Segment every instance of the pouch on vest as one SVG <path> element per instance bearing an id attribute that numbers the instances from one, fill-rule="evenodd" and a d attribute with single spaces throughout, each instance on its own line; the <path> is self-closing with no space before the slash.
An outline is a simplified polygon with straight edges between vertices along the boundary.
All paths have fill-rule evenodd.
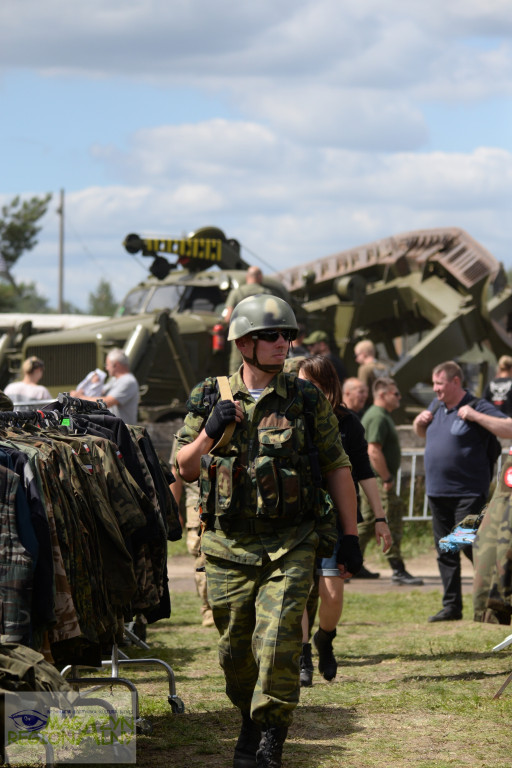
<path id="1" fill-rule="evenodd" d="M 282 499 L 282 513 L 284 517 L 297 517 L 303 511 L 307 511 L 302 502 L 301 477 L 297 471 L 288 467 L 283 467 L 279 466 L 278 470 Z"/>
<path id="2" fill-rule="evenodd" d="M 289 459 L 295 456 L 296 452 L 295 436 L 293 427 L 289 426 L 283 428 L 273 427 L 262 427 L 258 428 L 258 439 L 260 446 L 260 456 L 271 456 Z"/>
<path id="3" fill-rule="evenodd" d="M 216 491 L 216 513 L 220 515 L 228 512 L 232 509 L 235 499 L 235 495 L 239 496 L 239 488 L 235 478 L 236 468 L 235 463 L 238 457 L 215 457 Z"/>
<path id="4" fill-rule="evenodd" d="M 277 471 L 274 458 L 267 456 L 261 456 L 256 458 L 254 465 L 254 469 L 257 489 L 257 517 L 274 518 L 281 516 L 279 487 Z"/>
<path id="5" fill-rule="evenodd" d="M 215 457 L 207 454 L 201 456 L 200 463 L 199 486 L 199 496 L 203 514 L 207 516 L 215 512 L 214 494 L 215 482 L 215 467 L 212 466 Z"/>
<path id="6" fill-rule="evenodd" d="M 261 427 L 258 429 L 259 455 L 255 462 L 255 474 L 257 490 L 257 515 L 269 518 L 277 518 L 294 520 L 299 523 L 298 515 L 306 510 L 301 500 L 301 487 L 299 474 L 292 466 L 297 460 L 297 451 L 296 430 L 292 425 L 282 426 Z"/>
<path id="7" fill-rule="evenodd" d="M 255 460 L 255 474 L 257 490 L 257 516 L 269 519 L 276 518 L 287 519 L 298 524 L 307 508 L 304 506 L 301 494 L 301 481 L 299 473 L 295 470 L 281 465 L 279 461 L 269 456 L 261 456 Z"/>

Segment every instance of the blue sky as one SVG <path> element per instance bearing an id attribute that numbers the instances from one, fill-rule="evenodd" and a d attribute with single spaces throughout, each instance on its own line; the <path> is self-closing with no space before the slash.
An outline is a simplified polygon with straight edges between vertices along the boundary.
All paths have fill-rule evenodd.
<path id="1" fill-rule="evenodd" d="M 127 233 L 179 236 L 205 225 L 216 225 L 241 242 L 248 259 L 280 269 L 407 230 L 443 226 L 461 226 L 508 267 L 512 267 L 510 209 L 512 197 L 512 4 L 507 0 L 433 0 L 428 4 L 399 0 L 260 0 L 257 5 L 233 0 L 189 0 L 184 4 L 162 0 L 44 0 L 3 0 L 0 13 L 0 205 L 19 195 L 54 193 L 36 248 L 21 258 L 13 273 L 17 279 L 35 281 L 54 307 L 58 299 L 58 190 L 65 189 L 65 253 L 64 298 L 83 308 L 101 278 L 110 280 L 117 300 L 147 272 L 128 256 L 120 244 Z"/>

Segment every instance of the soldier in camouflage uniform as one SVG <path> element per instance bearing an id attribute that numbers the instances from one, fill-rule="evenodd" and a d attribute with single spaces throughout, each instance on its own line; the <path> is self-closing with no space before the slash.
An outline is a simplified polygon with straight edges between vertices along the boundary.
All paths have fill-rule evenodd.
<path id="1" fill-rule="evenodd" d="M 492 623 L 510 624 L 512 615 L 512 458 L 510 454 L 505 462 L 495 490 L 473 543 L 473 559 L 475 570 L 473 592 L 474 620 Z"/>
<path id="2" fill-rule="evenodd" d="M 209 601 L 219 635 L 219 659 L 225 675 L 227 695 L 242 712 L 242 726 L 234 757 L 233 768 L 280 768 L 283 744 L 299 697 L 299 658 L 301 647 L 301 619 L 312 580 L 318 544 L 325 541 L 330 555 L 334 547 L 335 531 L 331 496 L 338 510 L 344 535 L 337 553 L 340 572 L 346 577 L 356 572 L 362 561 L 357 538 L 356 501 L 348 460 L 341 443 L 337 421 L 326 398 L 314 385 L 282 371 L 290 342 L 297 330 L 297 322 L 287 302 L 266 294 L 245 298 L 233 311 L 228 338 L 235 341 L 244 361 L 240 369 L 229 378 L 233 400 L 220 398 L 215 379 L 208 379 L 195 387 L 189 399 L 189 412 L 177 437 L 177 466 L 184 481 L 200 480 L 200 501 L 205 528 L 201 547 L 205 554 Z M 326 479 L 328 495 L 314 479 L 321 473 Z M 313 470 L 318 457 L 318 473 Z M 228 440 L 228 429 L 235 428 Z"/>

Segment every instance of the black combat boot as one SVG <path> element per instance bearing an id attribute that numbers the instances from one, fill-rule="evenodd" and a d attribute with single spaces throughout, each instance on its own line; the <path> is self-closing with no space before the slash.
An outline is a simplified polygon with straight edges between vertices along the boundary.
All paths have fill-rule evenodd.
<path id="1" fill-rule="evenodd" d="M 234 755 L 233 768 L 256 768 L 256 754 L 261 738 L 261 727 L 253 721 L 248 713 L 242 713 L 242 724 L 239 737 L 235 748 Z"/>
<path id="2" fill-rule="evenodd" d="M 337 663 L 333 653 L 332 643 L 336 634 L 336 629 L 327 632 L 320 627 L 313 637 L 313 641 L 319 655 L 318 669 L 325 679 L 329 681 L 336 677 L 337 670 Z"/>
<path id="3" fill-rule="evenodd" d="M 312 686 L 312 680 L 314 668 L 312 658 L 312 651 L 310 643 L 302 643 L 302 653 L 299 660 L 300 670 L 300 683 L 301 687 L 308 687 Z"/>
<path id="4" fill-rule="evenodd" d="M 288 731 L 288 727 L 282 726 L 272 726 L 262 731 L 262 738 L 256 756 L 256 764 L 257 768 L 281 768 L 282 764 L 282 753 L 283 747 Z"/>
<path id="5" fill-rule="evenodd" d="M 420 586 L 424 584 L 423 580 L 418 577 L 414 577 L 406 571 L 404 561 L 398 558 L 396 559 L 390 559 L 389 562 L 393 572 L 391 578 L 392 582 L 403 585 L 416 586 Z"/>

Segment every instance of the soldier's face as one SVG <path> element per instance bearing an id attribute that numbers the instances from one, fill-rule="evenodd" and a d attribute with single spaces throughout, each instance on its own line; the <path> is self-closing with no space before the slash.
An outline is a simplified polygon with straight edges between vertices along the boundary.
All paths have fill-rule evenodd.
<path id="1" fill-rule="evenodd" d="M 287 355 L 289 346 L 289 342 L 284 339 L 282 335 L 279 335 L 278 339 L 273 342 L 265 341 L 261 339 L 257 342 L 258 346 L 257 351 L 259 362 L 265 365 L 283 365 Z"/>
<path id="2" fill-rule="evenodd" d="M 253 340 L 250 335 L 245 336 L 238 340 L 237 344 L 241 352 L 244 357 L 253 358 L 255 345 L 257 343 L 257 358 L 259 363 L 263 365 L 278 366 L 283 366 L 287 355 L 289 346 L 289 342 L 280 334 L 275 341 L 267 341 L 263 339 Z"/>

